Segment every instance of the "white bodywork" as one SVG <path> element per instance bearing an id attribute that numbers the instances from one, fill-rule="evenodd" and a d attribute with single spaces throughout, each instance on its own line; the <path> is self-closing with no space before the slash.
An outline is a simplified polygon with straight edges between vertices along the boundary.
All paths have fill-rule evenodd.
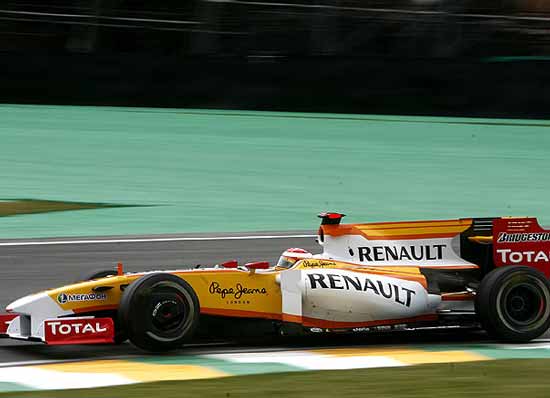
<path id="1" fill-rule="evenodd" d="M 64 311 L 47 293 L 43 292 L 24 297 L 13 302 L 7 307 L 7 311 L 20 315 L 12 320 L 9 325 L 7 331 L 7 335 L 12 338 L 21 339 L 36 338 L 44 341 L 44 321 L 67 315 L 72 315 L 73 311 Z"/>
<path id="2" fill-rule="evenodd" d="M 319 239 L 319 243 L 323 248 L 322 258 L 332 259 L 370 266 L 439 266 L 474 265 L 460 257 L 460 234 L 450 238 L 440 238 L 405 240 L 370 240 L 360 235 L 346 235 L 334 237 L 327 234 L 323 240 Z"/>
<path id="3" fill-rule="evenodd" d="M 423 286 L 417 282 L 385 276 L 339 269 L 316 269 L 312 270 L 292 270 L 281 273 L 281 287 L 283 291 L 283 313 L 289 315 L 337 322 L 356 323 L 365 323 L 377 321 L 405 319 L 434 313 L 441 302 L 441 296 L 429 294 Z"/>

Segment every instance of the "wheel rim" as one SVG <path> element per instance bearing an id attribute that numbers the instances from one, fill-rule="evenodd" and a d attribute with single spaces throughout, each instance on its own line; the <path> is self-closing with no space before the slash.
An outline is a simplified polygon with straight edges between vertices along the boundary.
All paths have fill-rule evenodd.
<path id="1" fill-rule="evenodd" d="M 188 292 L 178 284 L 168 281 L 162 281 L 152 286 L 150 290 L 150 298 L 148 312 L 151 327 L 147 334 L 152 338 L 159 341 L 168 342 L 176 340 L 183 337 L 191 325 L 195 310 L 192 304 L 192 300 Z"/>
<path id="2" fill-rule="evenodd" d="M 179 295 L 175 299 L 171 299 L 159 301 L 155 306 L 151 314 L 153 327 L 162 332 L 169 332 L 178 328 L 185 319 L 185 307 Z"/>
<path id="3" fill-rule="evenodd" d="M 497 296 L 497 310 L 501 319 L 507 327 L 517 332 L 527 332 L 535 330 L 545 323 L 550 315 L 550 308 L 548 305 L 550 298 L 547 287 L 538 279 L 530 275 L 519 275 L 511 278 L 504 283 Z"/>

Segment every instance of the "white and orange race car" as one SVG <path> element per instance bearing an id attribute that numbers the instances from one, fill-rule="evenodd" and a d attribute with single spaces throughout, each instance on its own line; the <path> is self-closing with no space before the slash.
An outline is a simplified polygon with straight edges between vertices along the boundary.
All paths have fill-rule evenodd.
<path id="1" fill-rule="evenodd" d="M 417 328 L 480 326 L 496 339 L 512 342 L 526 342 L 543 334 L 550 326 L 550 232 L 540 227 L 535 218 L 482 218 L 447 220 L 358 224 L 341 224 L 343 213 L 323 213 L 317 240 L 324 250 L 316 256 L 296 248 L 287 250 L 273 268 L 265 261 L 239 266 L 235 260 L 206 269 L 186 269 L 140 273 L 124 273 L 122 269 L 102 271 L 81 282 L 24 297 L 8 305 L 6 314 L 0 315 L 0 334 L 6 337 L 36 341 L 54 345 L 67 344 L 116 343 L 127 339 L 145 350 L 160 351 L 178 348 L 196 336 L 295 334 L 342 331 L 357 332 Z"/>

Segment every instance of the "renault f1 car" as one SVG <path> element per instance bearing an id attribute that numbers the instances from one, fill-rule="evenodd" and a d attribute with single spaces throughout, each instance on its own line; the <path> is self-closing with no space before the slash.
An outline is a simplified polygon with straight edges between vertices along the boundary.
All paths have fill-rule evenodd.
<path id="1" fill-rule="evenodd" d="M 296 249 L 287 250 L 274 268 L 267 262 L 249 263 L 243 266 L 234 261 L 203 269 L 184 269 L 158 272 L 124 273 L 120 266 L 116 272 L 110 270 L 91 275 L 87 280 L 23 297 L 7 306 L 7 313 L 0 316 L 0 334 L 5 337 L 43 342 L 51 345 L 72 344 L 115 343 L 128 339 L 143 350 L 158 351 L 175 349 L 199 336 L 258 334 L 299 334 L 319 332 L 362 332 L 408 328 L 480 326 L 496 339 L 509 342 L 526 342 L 543 334 L 550 326 L 550 232 L 540 227 L 535 218 L 475 218 L 448 220 L 357 224 L 341 224 L 343 213 L 322 213 L 317 239 L 323 250 L 315 255 Z"/>

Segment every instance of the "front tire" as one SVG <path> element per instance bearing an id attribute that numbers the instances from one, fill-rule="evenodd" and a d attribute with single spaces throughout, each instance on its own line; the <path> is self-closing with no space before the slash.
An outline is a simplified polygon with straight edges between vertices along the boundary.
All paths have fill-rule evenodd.
<path id="1" fill-rule="evenodd" d="M 493 270 L 483 278 L 477 293 L 475 305 L 476 312 L 483 328 L 487 331 L 490 336 L 499 340 L 510 342 L 526 342 L 538 337 L 547 331 L 550 326 L 550 283 L 544 275 L 536 269 L 524 266 L 505 266 Z"/>
<path id="2" fill-rule="evenodd" d="M 155 273 L 145 275 L 132 283 L 127 287 L 122 296 L 119 307 L 119 322 L 124 328 L 131 342 L 138 347 L 148 351 L 159 352 L 177 349 L 190 340 L 198 324 L 200 310 L 198 298 L 190 285 L 182 279 L 174 275 L 165 273 Z"/>

